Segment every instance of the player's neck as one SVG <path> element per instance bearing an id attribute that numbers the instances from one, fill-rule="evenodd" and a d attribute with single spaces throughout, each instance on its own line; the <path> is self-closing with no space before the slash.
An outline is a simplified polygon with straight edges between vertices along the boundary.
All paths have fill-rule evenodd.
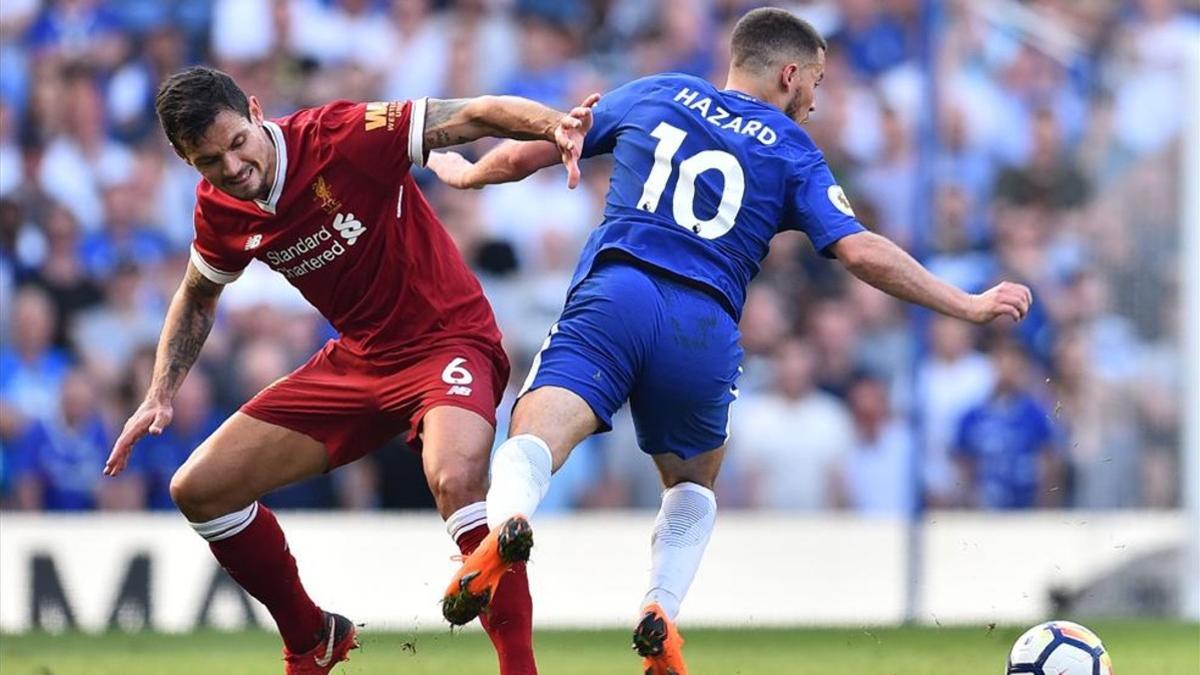
<path id="1" fill-rule="evenodd" d="M 783 111 L 783 105 L 774 99 L 770 90 L 758 78 L 730 69 L 724 89 L 740 92 Z"/>

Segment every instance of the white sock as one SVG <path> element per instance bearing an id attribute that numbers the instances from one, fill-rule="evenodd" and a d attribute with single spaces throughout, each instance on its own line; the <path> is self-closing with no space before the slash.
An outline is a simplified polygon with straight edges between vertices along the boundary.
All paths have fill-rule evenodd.
<path id="1" fill-rule="evenodd" d="M 695 483 L 682 482 L 664 491 L 660 510 L 656 519 L 652 540 L 652 565 L 649 591 L 642 602 L 643 606 L 656 601 L 673 621 L 677 616 L 680 606 L 695 576 L 714 527 L 717 507 L 714 492 Z"/>
<path id="2" fill-rule="evenodd" d="M 209 521 L 197 523 L 189 521 L 190 525 L 201 537 L 210 542 L 220 541 L 236 535 L 248 527 L 258 514 L 258 502 L 256 501 L 243 509 L 217 518 Z"/>
<path id="3" fill-rule="evenodd" d="M 486 502 L 479 501 L 462 507 L 449 516 L 446 520 L 447 531 L 456 544 L 463 535 L 486 522 Z"/>
<path id="4" fill-rule="evenodd" d="M 515 514 L 531 517 L 548 490 L 552 469 L 552 456 L 548 445 L 540 438 L 526 433 L 507 439 L 495 452 L 491 461 L 491 482 L 487 497 L 487 520 L 489 529 L 493 529 Z"/>

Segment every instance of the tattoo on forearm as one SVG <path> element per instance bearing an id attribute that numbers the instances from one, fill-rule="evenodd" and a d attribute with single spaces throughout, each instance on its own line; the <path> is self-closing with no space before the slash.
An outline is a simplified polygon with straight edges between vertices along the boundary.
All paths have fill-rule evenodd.
<path id="1" fill-rule="evenodd" d="M 427 149 L 441 148 L 469 142 L 485 136 L 510 138 L 520 140 L 552 140 L 557 121 L 562 115 L 542 105 L 514 97 L 490 97 L 488 101 L 482 102 L 477 99 L 451 99 L 447 100 L 429 99 L 426 104 L 424 134 L 424 144 Z M 463 113 L 463 109 L 474 102 L 479 102 L 481 112 L 474 115 Z"/>
<path id="2" fill-rule="evenodd" d="M 208 280 L 193 269 L 189 269 L 183 285 L 191 299 L 182 305 L 181 310 L 170 325 L 164 328 L 168 339 L 165 345 L 161 346 L 157 359 L 155 379 L 155 386 L 168 392 L 175 392 L 197 358 L 211 330 L 215 317 L 216 300 L 222 290 L 221 286 Z"/>
<path id="3" fill-rule="evenodd" d="M 213 324 L 214 316 L 212 310 L 196 305 L 188 305 L 171 330 L 171 336 L 166 348 L 166 361 L 163 373 L 163 384 L 170 391 L 175 391 L 198 357 Z"/>
<path id="4" fill-rule="evenodd" d="M 453 129 L 451 123 L 459 112 L 468 105 L 469 99 L 429 99 L 426 105 L 424 125 L 424 142 L 427 147 L 443 147 L 459 144 L 472 139 Z"/>

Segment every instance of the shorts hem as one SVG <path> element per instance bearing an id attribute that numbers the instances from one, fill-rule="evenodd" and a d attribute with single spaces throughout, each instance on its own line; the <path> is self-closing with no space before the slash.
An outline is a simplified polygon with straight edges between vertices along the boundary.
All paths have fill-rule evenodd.
<path id="1" fill-rule="evenodd" d="M 338 462 L 335 454 L 327 441 L 316 437 L 308 429 L 297 428 L 301 425 L 293 424 L 283 416 L 276 416 L 267 411 L 252 407 L 250 401 L 238 408 L 238 412 L 265 423 L 284 428 L 307 437 L 321 444 L 324 449 L 329 463 L 324 473 L 327 473 L 348 462 Z"/>

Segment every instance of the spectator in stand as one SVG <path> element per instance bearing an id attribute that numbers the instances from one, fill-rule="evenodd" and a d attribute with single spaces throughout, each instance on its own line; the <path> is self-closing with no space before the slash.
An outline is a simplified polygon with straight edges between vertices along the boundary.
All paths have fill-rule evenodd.
<path id="1" fill-rule="evenodd" d="M 142 346 L 156 344 L 162 325 L 162 319 L 153 303 L 148 302 L 143 291 L 144 276 L 138 266 L 131 261 L 122 261 L 116 268 L 105 290 L 105 303 L 80 315 L 75 322 L 71 332 L 73 343 L 84 364 L 105 387 L 114 387 L 119 383 L 135 352 Z"/>
<path id="2" fill-rule="evenodd" d="M 929 325 L 930 354 L 918 365 L 916 411 L 921 421 L 920 426 L 924 453 L 926 499 L 934 506 L 947 505 L 953 501 L 955 494 L 955 474 L 950 455 L 962 420 L 966 412 L 984 402 L 994 387 L 995 376 L 992 363 L 985 356 L 974 349 L 974 328 L 961 322 L 935 317 Z"/>
<path id="3" fill-rule="evenodd" d="M 445 21 L 433 13 L 430 0 L 393 0 L 389 13 L 391 22 L 388 57 L 383 65 L 383 90 L 389 100 L 402 100 L 426 96 L 441 97 L 445 95 L 451 51 L 451 34 Z"/>
<path id="4" fill-rule="evenodd" d="M 848 302 L 839 297 L 821 299 L 805 312 L 808 328 L 808 334 L 816 351 L 816 380 L 819 388 L 830 394 L 844 400 L 848 390 L 860 367 L 856 351 L 859 328 L 856 323 L 856 316 Z"/>
<path id="5" fill-rule="evenodd" d="M 872 374 L 860 375 L 850 386 L 848 400 L 855 427 L 855 444 L 837 465 L 831 490 L 835 507 L 870 516 L 905 517 L 913 511 L 919 495 L 913 475 L 915 446 L 911 428 L 891 408 L 887 383 Z"/>
<path id="6" fill-rule="evenodd" d="M 53 337 L 56 331 L 54 307 L 50 298 L 42 289 L 26 285 L 15 294 L 11 325 L 12 335 L 7 337 L 0 346 L 0 400 L 15 413 L 27 418 L 46 416 L 53 418 L 58 410 L 61 386 L 69 368 L 69 359 L 65 352 L 53 346 Z"/>
<path id="7" fill-rule="evenodd" d="M 136 261 L 139 266 L 148 267 L 161 263 L 168 255 L 169 244 L 162 231 L 144 220 L 150 205 L 139 202 L 131 184 L 120 184 L 111 186 L 104 190 L 103 197 L 105 214 L 102 228 L 85 236 L 82 245 L 82 255 L 84 264 L 92 278 L 110 278 L 120 261 Z"/>
<path id="8" fill-rule="evenodd" d="M 900 64 L 908 58 L 913 49 L 912 41 L 906 33 L 905 28 L 898 18 L 887 12 L 881 11 L 876 0 L 843 0 L 839 4 L 842 16 L 841 25 L 830 41 L 846 50 L 851 64 L 859 77 L 868 78 L 875 77 Z"/>
<path id="9" fill-rule="evenodd" d="M 988 400 L 968 411 L 960 424 L 954 453 L 959 475 L 959 505 L 971 508 L 1002 510 L 1057 506 L 1063 504 L 1065 468 L 1057 431 L 1051 417 L 1051 411 L 1036 398 L 1030 387 L 1031 373 L 1027 355 L 1017 342 L 999 338 L 989 353 L 996 375 L 996 383 Z"/>
<path id="10" fill-rule="evenodd" d="M 113 438 L 99 412 L 96 402 L 96 383 L 82 370 L 75 369 L 63 379 L 60 413 L 35 420 L 13 445 L 6 470 L 10 474 L 16 507 L 28 510 L 72 511 L 100 509 L 141 509 L 144 503 L 144 482 L 136 470 L 118 480 L 103 480 L 102 472 Z"/>
<path id="11" fill-rule="evenodd" d="M 57 59 L 90 63 L 107 68 L 115 67 L 125 53 L 126 47 L 119 18 L 106 3 L 99 0 L 54 0 L 43 3 L 44 7 L 27 31 L 26 42 L 32 53 L 42 58 Z"/>
<path id="12" fill-rule="evenodd" d="M 83 66 L 73 66 L 64 73 L 63 99 L 59 101 L 64 118 L 62 131 L 48 143 L 40 164 L 38 179 L 42 189 L 73 212 L 85 232 L 93 232 L 102 225 L 104 212 L 102 195 L 105 187 L 128 180 L 133 168 L 133 155 L 130 148 L 106 137 L 103 98 L 95 82 L 95 74 Z"/>
<path id="13" fill-rule="evenodd" d="M 45 218 L 43 229 L 46 245 L 46 252 L 41 265 L 33 270 L 29 277 L 31 283 L 44 289 L 49 295 L 55 305 L 57 326 L 54 342 L 57 347 L 68 349 L 70 344 L 69 329 L 75 316 L 98 305 L 103 299 L 103 291 L 93 278 L 88 276 L 80 255 L 80 239 L 77 225 L 70 211 L 55 204 Z"/>
<path id="14" fill-rule="evenodd" d="M 813 510 L 828 507 L 833 501 L 828 489 L 834 469 L 853 448 L 854 432 L 849 413 L 840 400 L 816 387 L 815 377 L 817 354 L 809 342 L 793 338 L 782 342 L 775 355 L 775 385 L 772 391 L 756 396 L 748 395 L 734 403 L 728 459 L 750 507 L 797 510 Z"/>

